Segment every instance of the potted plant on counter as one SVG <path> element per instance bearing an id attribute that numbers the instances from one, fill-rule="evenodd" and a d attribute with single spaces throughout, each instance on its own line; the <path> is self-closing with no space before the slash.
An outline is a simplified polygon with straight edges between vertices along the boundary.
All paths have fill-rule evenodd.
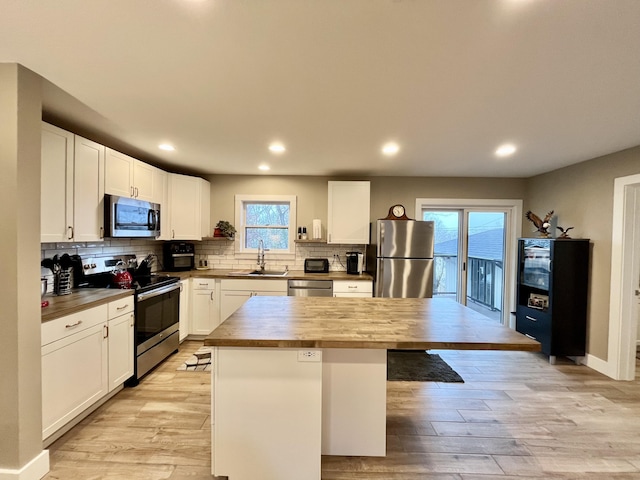
<path id="1" fill-rule="evenodd" d="M 220 220 L 216 225 L 214 232 L 214 237 L 225 237 L 229 239 L 233 239 L 236 232 L 235 227 L 229 222 L 224 220 Z"/>

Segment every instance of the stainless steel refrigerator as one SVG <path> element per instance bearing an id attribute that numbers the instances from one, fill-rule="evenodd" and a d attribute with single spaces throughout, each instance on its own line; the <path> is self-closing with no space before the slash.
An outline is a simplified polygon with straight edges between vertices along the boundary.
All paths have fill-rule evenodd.
<path id="1" fill-rule="evenodd" d="M 433 296 L 434 240 L 434 222 L 430 221 L 398 220 L 378 220 L 376 240 L 370 251 L 375 254 L 375 297 L 403 298 L 429 298 Z"/>

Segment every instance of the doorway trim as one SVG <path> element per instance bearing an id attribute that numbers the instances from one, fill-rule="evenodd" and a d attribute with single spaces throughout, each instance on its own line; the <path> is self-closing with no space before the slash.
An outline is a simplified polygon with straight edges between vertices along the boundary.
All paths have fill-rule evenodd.
<path id="1" fill-rule="evenodd" d="M 617 380 L 635 380 L 635 355 L 637 338 L 638 320 L 634 315 L 638 308 L 633 304 L 639 302 L 633 292 L 638 287 L 637 283 L 640 259 L 640 174 L 616 178 L 614 184 L 612 240 L 610 294 L 608 356 L 606 364 L 607 372 L 602 372 Z"/>
<path id="2" fill-rule="evenodd" d="M 505 258 L 504 305 L 503 320 L 507 312 L 515 311 L 515 290 L 517 239 L 521 236 L 522 228 L 522 215 L 523 201 L 519 199 L 458 199 L 436 198 L 416 198 L 415 209 L 415 216 L 420 218 L 423 208 L 461 209 L 466 208 L 488 208 L 503 209 L 507 211 L 507 221 L 505 227 L 506 232 L 505 247 Z M 514 315 L 509 315 L 506 325 L 513 329 L 515 328 L 515 319 Z"/>

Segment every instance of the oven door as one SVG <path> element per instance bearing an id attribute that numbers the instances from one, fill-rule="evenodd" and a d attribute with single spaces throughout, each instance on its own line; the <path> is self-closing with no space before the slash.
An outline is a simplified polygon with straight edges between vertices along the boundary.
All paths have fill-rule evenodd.
<path id="1" fill-rule="evenodd" d="M 179 322 L 179 310 L 180 284 L 176 283 L 143 293 L 138 294 L 136 302 L 135 328 L 136 334 L 136 345 L 137 355 L 141 354 L 162 340 L 164 335 L 170 334 L 177 330 Z"/>

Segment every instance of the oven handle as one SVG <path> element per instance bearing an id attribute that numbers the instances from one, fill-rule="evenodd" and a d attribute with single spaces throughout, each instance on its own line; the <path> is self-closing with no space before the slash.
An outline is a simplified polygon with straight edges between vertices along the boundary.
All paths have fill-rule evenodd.
<path id="1" fill-rule="evenodd" d="M 178 281 L 177 283 L 148 292 L 142 293 L 137 295 L 137 301 L 142 301 L 161 295 L 168 293 L 172 291 L 180 289 L 180 284 Z"/>

